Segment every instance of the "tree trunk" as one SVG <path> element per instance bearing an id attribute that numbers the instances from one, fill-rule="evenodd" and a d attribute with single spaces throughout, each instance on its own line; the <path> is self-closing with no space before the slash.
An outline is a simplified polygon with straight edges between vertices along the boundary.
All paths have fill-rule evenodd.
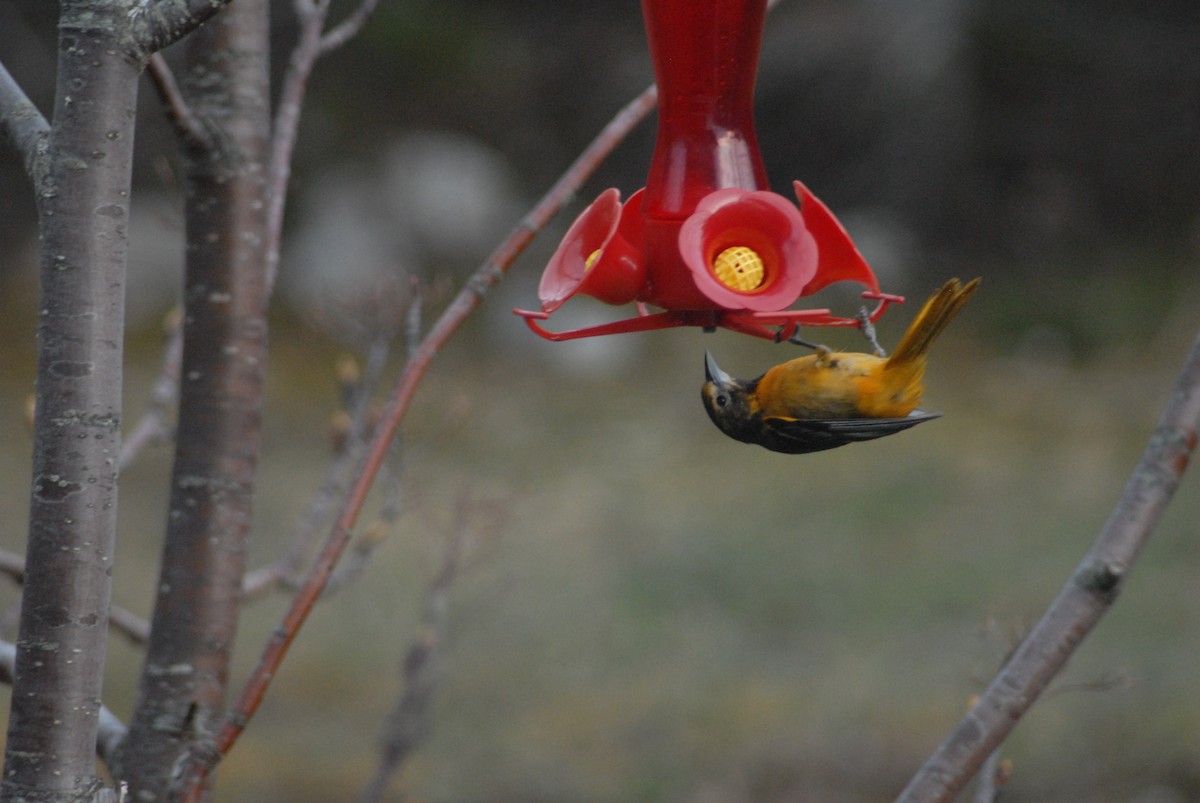
<path id="1" fill-rule="evenodd" d="M 172 769 L 180 753 L 196 738 L 210 735 L 222 718 L 230 653 L 235 635 L 260 440 L 262 398 L 267 340 L 265 265 L 266 155 L 269 132 L 268 51 L 268 8 L 265 0 L 240 0 L 189 38 L 182 88 L 192 112 L 209 133 L 210 148 L 194 145 L 185 150 L 187 247 L 183 354 L 179 419 L 166 538 L 150 640 L 129 735 L 119 765 L 137 800 L 166 800 Z"/>
<path id="2" fill-rule="evenodd" d="M 25 581 L 1 800 L 76 801 L 97 797 L 101 788 L 95 769 L 96 732 L 102 685 L 117 509 L 117 460 L 120 436 L 125 265 L 136 91 L 141 67 L 119 40 L 125 3 L 75 1 L 61 5 L 56 99 L 45 176 L 36 188 L 40 231 L 40 296 L 33 474 Z"/>

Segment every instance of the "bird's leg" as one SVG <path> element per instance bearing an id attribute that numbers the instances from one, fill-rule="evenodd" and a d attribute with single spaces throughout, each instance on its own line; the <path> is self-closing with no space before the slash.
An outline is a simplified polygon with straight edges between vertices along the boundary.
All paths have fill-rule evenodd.
<path id="1" fill-rule="evenodd" d="M 870 318 L 870 311 L 864 306 L 859 309 L 856 317 L 859 323 L 860 330 L 871 346 L 875 355 L 879 357 L 887 357 L 886 351 L 880 345 L 877 339 L 876 331 L 873 323 Z"/>
<path id="2" fill-rule="evenodd" d="M 827 348 L 822 345 L 801 338 L 797 335 L 794 334 L 787 339 L 787 342 L 814 350 L 818 352 Z"/>
<path id="3" fill-rule="evenodd" d="M 824 345 L 818 345 L 815 347 L 816 351 L 816 360 L 818 364 L 834 365 L 833 351 Z"/>

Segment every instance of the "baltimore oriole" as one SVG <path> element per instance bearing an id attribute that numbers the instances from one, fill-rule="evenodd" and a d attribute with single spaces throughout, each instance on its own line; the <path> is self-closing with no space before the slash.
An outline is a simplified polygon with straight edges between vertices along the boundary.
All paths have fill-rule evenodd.
<path id="1" fill-rule="evenodd" d="M 712 355 L 706 353 L 706 382 L 702 389 L 703 403 L 712 421 L 729 437 L 783 453 L 805 453 L 834 448 L 852 442 L 870 440 L 898 432 L 939 416 L 918 409 L 924 389 L 922 385 L 928 348 L 979 285 L 979 278 L 964 285 L 954 278 L 934 293 L 922 308 L 890 357 L 854 352 L 835 352 L 823 346 L 816 346 L 816 353 L 779 364 L 752 381 L 735 379 L 721 370 Z"/>

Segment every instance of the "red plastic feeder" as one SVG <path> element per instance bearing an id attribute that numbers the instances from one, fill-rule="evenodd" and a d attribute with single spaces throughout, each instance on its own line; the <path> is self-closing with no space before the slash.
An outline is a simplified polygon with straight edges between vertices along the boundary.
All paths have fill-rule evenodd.
<path id="1" fill-rule="evenodd" d="M 574 221 L 546 268 L 539 286 L 540 312 L 515 310 L 536 334 L 553 341 L 681 326 L 719 327 L 776 340 L 789 338 L 798 326 L 860 326 L 860 318 L 833 317 L 827 309 L 788 309 L 799 299 L 838 281 L 855 281 L 864 287 L 863 297 L 879 302 L 867 318 L 877 320 L 889 304 L 904 298 L 881 293 L 875 276 L 835 216 L 798 181 L 794 184 L 799 206 L 769 190 L 753 127 L 753 92 L 765 13 L 765 0 L 643 0 L 642 6 L 660 97 L 658 136 L 646 186 L 622 204 L 617 189 L 606 190 Z M 566 332 L 549 332 L 540 323 L 578 292 L 613 305 L 638 301 L 638 317 Z M 664 311 L 650 314 L 645 305 L 657 306 Z"/>

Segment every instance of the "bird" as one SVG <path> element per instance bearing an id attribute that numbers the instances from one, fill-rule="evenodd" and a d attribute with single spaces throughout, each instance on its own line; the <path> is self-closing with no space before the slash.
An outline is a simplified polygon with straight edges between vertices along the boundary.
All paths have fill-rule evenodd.
<path id="1" fill-rule="evenodd" d="M 934 341 L 979 286 L 978 278 L 963 285 L 957 278 L 948 281 L 926 301 L 891 355 L 836 351 L 817 345 L 815 354 L 803 356 L 775 366 L 754 380 L 737 380 L 722 370 L 710 352 L 705 355 L 706 381 L 701 389 L 704 406 L 713 423 L 728 437 L 778 452 L 796 454 L 815 452 L 890 435 L 941 416 L 920 409 L 927 352 Z"/>

